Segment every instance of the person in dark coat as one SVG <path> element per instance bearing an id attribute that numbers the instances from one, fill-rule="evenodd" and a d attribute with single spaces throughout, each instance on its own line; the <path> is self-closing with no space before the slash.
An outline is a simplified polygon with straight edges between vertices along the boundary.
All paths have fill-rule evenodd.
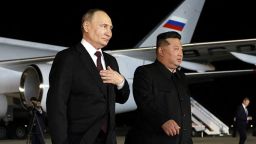
<path id="1" fill-rule="evenodd" d="M 112 36 L 112 21 L 105 11 L 98 9 L 90 9 L 82 18 L 82 24 L 81 26 L 83 37 L 80 43 L 75 46 L 59 52 L 55 58 L 49 76 L 49 83 L 50 85 L 46 101 L 49 129 L 52 141 L 53 144 L 116 144 L 115 123 L 115 103 L 125 103 L 128 99 L 130 92 L 128 82 L 119 72 L 118 64 L 115 58 L 109 54 L 102 51 L 102 48 L 107 45 Z"/>
<path id="2" fill-rule="evenodd" d="M 238 107 L 236 113 L 235 122 L 236 120 L 236 128 L 238 132 L 240 137 L 239 142 L 239 144 L 244 144 L 247 138 L 247 130 L 248 120 L 252 119 L 249 117 L 248 116 L 249 113 L 248 112 L 247 106 L 249 105 L 250 101 L 248 97 L 245 97 L 243 100 L 241 105 L 239 106 Z"/>
<path id="3" fill-rule="evenodd" d="M 179 33 L 172 31 L 159 34 L 157 37 L 156 60 L 151 64 L 140 66 L 135 70 L 133 85 L 133 92 L 135 101 L 137 105 L 137 118 L 134 125 L 126 135 L 125 144 L 192 144 L 191 131 L 192 126 L 191 117 L 190 92 L 189 91 L 185 75 L 178 69 L 182 61 L 183 55 L 181 41 L 180 42 L 181 37 Z"/>

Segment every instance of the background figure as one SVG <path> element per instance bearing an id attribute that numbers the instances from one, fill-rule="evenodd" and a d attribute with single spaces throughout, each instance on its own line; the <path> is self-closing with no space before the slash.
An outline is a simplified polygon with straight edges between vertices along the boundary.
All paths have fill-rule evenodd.
<path id="1" fill-rule="evenodd" d="M 125 103 L 129 96 L 129 85 L 123 76 L 119 72 L 119 68 L 116 59 L 112 56 L 100 50 L 107 45 L 112 36 L 112 21 L 105 11 L 97 9 L 90 9 L 82 18 L 82 22 L 81 26 L 83 37 L 80 43 L 75 46 L 59 52 L 55 58 L 50 73 L 49 79 L 50 87 L 48 93 L 46 102 L 49 128 L 53 144 L 116 144 L 115 125 L 115 102 L 121 103 Z"/>
<path id="2" fill-rule="evenodd" d="M 239 144 L 244 144 L 247 138 L 247 129 L 248 121 L 250 118 L 248 117 L 248 113 L 247 106 L 249 105 L 250 101 L 248 97 L 245 97 L 243 100 L 241 105 L 239 106 L 238 107 L 236 113 L 236 120 L 235 118 L 236 124 L 236 128 L 238 132 L 240 137 L 239 142 Z"/>
<path id="3" fill-rule="evenodd" d="M 45 144 L 44 135 L 44 134 L 46 130 L 45 124 L 45 120 L 46 116 L 45 113 L 42 108 L 40 103 L 35 97 L 31 97 L 30 102 L 31 100 L 32 106 L 28 109 L 30 109 L 32 116 L 30 123 L 29 131 L 28 136 L 28 141 L 31 141 L 26 143 L 37 144 Z"/>
<path id="4" fill-rule="evenodd" d="M 182 61 L 183 55 L 182 50 L 182 46 L 180 41 L 181 37 L 179 33 L 175 32 L 165 32 L 157 36 L 156 59 L 154 63 L 148 65 L 140 66 L 135 70 L 133 85 L 133 90 L 135 101 L 137 105 L 137 119 L 133 128 L 131 128 L 126 136 L 125 144 L 192 144 L 191 131 L 192 124 L 191 119 L 191 114 L 190 95 L 185 76 L 178 68 Z"/>

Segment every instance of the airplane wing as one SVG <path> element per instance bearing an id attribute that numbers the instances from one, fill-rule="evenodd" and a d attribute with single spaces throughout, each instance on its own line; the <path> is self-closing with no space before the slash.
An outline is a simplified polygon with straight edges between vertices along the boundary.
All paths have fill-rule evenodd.
<path id="1" fill-rule="evenodd" d="M 199 62 L 204 61 L 212 62 L 215 61 L 220 61 L 227 60 L 235 58 L 232 52 L 236 52 L 254 55 L 256 55 L 256 39 L 243 39 L 239 40 L 221 41 L 215 42 L 195 43 L 191 44 L 187 44 L 183 46 L 184 50 L 184 60 L 189 61 Z"/>
<path id="2" fill-rule="evenodd" d="M 66 48 L 66 47 L 59 46 L 47 44 L 33 42 L 20 40 L 12 39 L 8 38 L 0 37 L 0 51 L 1 49 L 0 58 L 0 67 L 2 67 L 13 70 L 22 72 L 24 70 L 23 66 L 34 63 L 45 62 L 53 59 L 57 52 L 62 50 Z"/>
<path id="3" fill-rule="evenodd" d="M 184 44 L 183 46 L 184 62 L 189 62 L 189 65 L 198 64 L 207 64 L 219 61 L 229 60 L 237 58 L 243 61 L 251 64 L 255 64 L 256 62 L 253 55 L 256 55 L 256 39 L 244 39 L 242 40 L 236 40 L 224 41 L 212 42 L 198 43 Z M 57 52 L 66 48 L 66 47 L 30 42 L 25 42 L 23 41 L 4 38 L 0 38 L 1 51 L 5 51 L 0 54 L 0 65 L 3 67 L 8 67 L 8 65 L 19 64 L 25 64 L 43 62 L 52 60 Z M 138 59 L 142 59 L 146 61 L 155 61 L 155 47 L 149 47 L 145 48 L 135 48 L 119 50 L 113 50 L 105 51 L 113 55 L 122 55 Z M 191 70 L 200 71 L 196 67 L 192 68 L 188 68 Z M 204 71 L 214 70 L 213 68 L 209 68 Z M 20 42 L 24 43 L 21 45 L 14 45 Z M 3 39 L 9 43 L 3 43 Z M 186 66 L 184 63 L 184 69 Z M 17 55 L 14 54 L 17 53 Z M 33 57 L 30 56 L 33 55 Z"/>
<path id="4" fill-rule="evenodd" d="M 53 45 L 39 43 L 26 41 L 13 39 L 8 38 L 0 37 L 1 51 L 2 51 L 0 54 L 0 61 L 12 60 L 19 59 L 24 59 L 34 57 L 55 56 L 54 55 L 59 51 L 65 49 L 65 47 Z"/>
<path id="5" fill-rule="evenodd" d="M 183 62 L 180 67 L 190 70 L 200 72 L 211 71 L 215 70 L 214 62 L 233 60 L 237 58 L 247 63 L 255 65 L 256 63 L 256 39 L 244 39 L 242 40 L 237 40 L 223 41 L 213 42 L 197 43 L 183 44 L 183 53 L 184 57 Z M 116 56 L 121 55 L 132 58 L 137 59 L 141 59 L 145 61 L 151 61 L 151 62 L 155 60 L 155 47 L 150 47 L 146 48 L 141 48 L 121 50 L 107 51 L 111 54 Z M 233 70 L 231 69 L 225 69 L 228 70 Z"/>

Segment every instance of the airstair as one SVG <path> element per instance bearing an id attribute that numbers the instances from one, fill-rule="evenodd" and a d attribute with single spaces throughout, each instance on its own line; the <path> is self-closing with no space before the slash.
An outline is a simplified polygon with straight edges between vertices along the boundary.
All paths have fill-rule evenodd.
<path id="1" fill-rule="evenodd" d="M 191 102 L 192 120 L 192 126 L 195 131 L 200 132 L 204 132 L 208 135 L 229 135 L 229 127 L 221 121 L 215 116 L 200 104 L 194 99 L 191 96 Z"/>

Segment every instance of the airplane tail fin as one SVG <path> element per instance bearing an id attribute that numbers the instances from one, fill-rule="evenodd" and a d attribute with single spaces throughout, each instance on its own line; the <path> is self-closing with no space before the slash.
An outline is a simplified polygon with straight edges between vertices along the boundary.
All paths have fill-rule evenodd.
<path id="1" fill-rule="evenodd" d="M 182 38 L 182 40 L 181 38 L 182 44 L 189 43 L 190 43 L 191 40 L 200 15 L 204 4 L 206 0 L 186 0 L 183 2 L 171 13 L 155 28 L 139 43 L 135 46 L 138 47 L 146 47 L 155 46 L 156 40 L 157 35 L 163 32 L 170 31 L 175 31 L 181 34 Z"/>

